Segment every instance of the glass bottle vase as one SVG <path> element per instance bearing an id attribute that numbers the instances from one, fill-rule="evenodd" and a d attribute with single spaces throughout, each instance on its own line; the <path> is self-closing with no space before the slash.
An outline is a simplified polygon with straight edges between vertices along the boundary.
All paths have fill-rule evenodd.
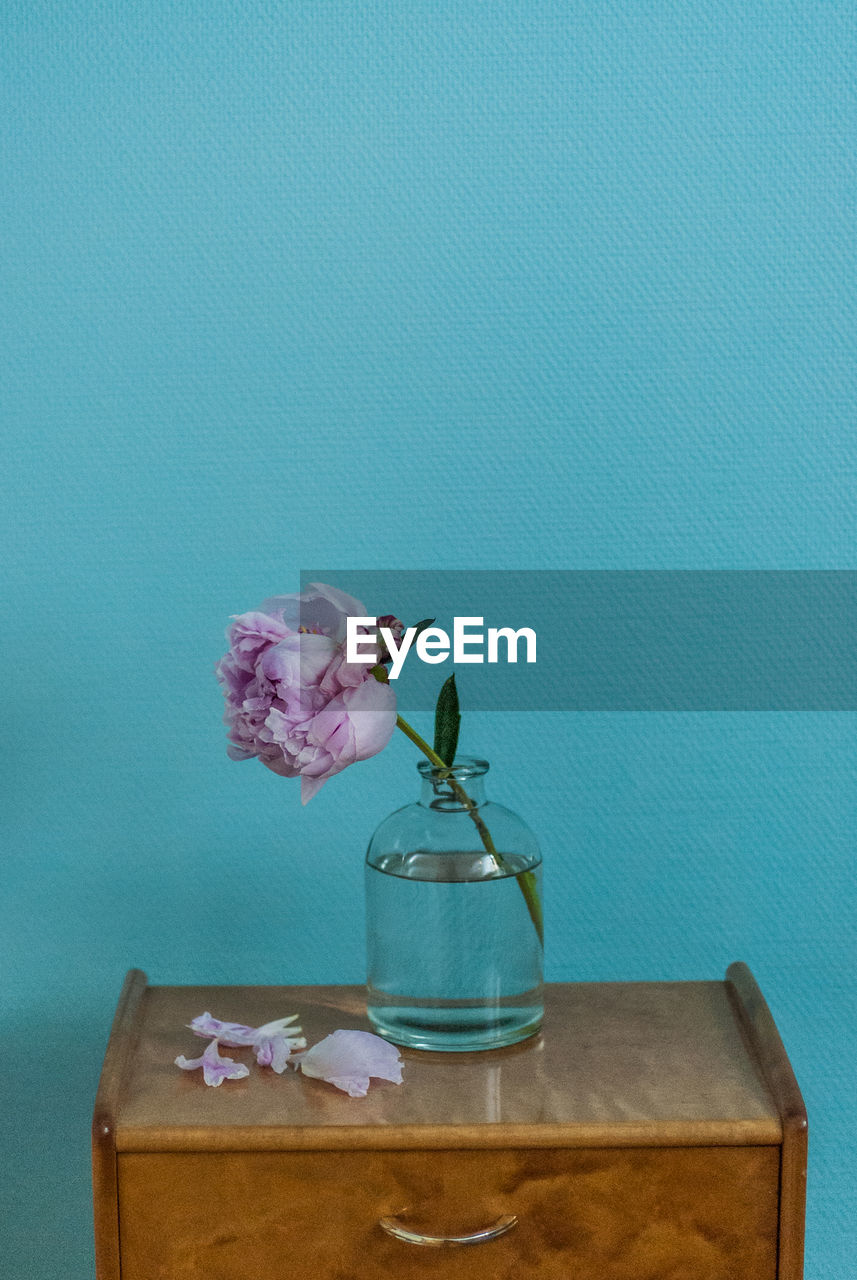
<path id="1" fill-rule="evenodd" d="M 417 765 L 422 779 L 420 800 L 393 813 L 375 830 L 366 857 L 368 1014 L 376 1032 L 395 1043 L 413 1048 L 446 1051 L 486 1050 L 511 1044 L 537 1033 L 543 1016 L 541 894 L 541 856 L 536 838 L 520 818 L 504 806 L 484 800 L 484 776 L 489 766 L 484 760 L 458 757 L 450 770 L 422 761 Z"/>

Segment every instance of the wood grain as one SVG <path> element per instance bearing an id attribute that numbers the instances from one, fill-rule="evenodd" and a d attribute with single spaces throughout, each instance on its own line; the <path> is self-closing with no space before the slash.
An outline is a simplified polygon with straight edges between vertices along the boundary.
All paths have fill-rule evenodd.
<path id="1" fill-rule="evenodd" d="M 122 1217 L 122 1280 L 225 1280 L 253 1276 L 284 1280 L 297 1272 L 317 1280 L 388 1280 L 441 1275 L 448 1280 L 672 1280 L 776 1280 L 779 1155 L 776 1147 L 686 1148 L 396 1152 L 126 1153 L 120 1157 L 120 1209 Z M 396 1212 L 419 1229 L 437 1233 L 474 1231 L 505 1212 L 517 1214 L 518 1226 L 494 1242 L 455 1248 L 427 1249 L 391 1239 L 378 1226 L 379 1217 Z"/>
<path id="2" fill-rule="evenodd" d="M 128 974 L 108 1046 L 92 1126 L 98 1280 L 228 1280 L 258 1273 L 279 1280 L 298 1272 L 321 1280 L 381 1280 L 441 1275 L 461 1280 L 801 1280 L 807 1115 L 771 1016 L 746 966 L 736 964 L 723 982 L 549 984 L 544 1030 L 530 1041 L 489 1053 L 434 1054 L 405 1050 L 405 1084 L 374 1083 L 366 1099 L 350 1099 L 323 1082 L 256 1069 L 214 1091 L 173 1065 L 178 1052 L 197 1057 L 202 1044 L 184 1025 L 205 1010 L 225 1019 L 256 1024 L 297 1011 L 311 1043 L 338 1027 L 367 1028 L 363 987 L 147 987 L 139 970 Z M 491 1242 L 452 1248 L 423 1248 L 391 1238 L 378 1226 L 381 1216 L 398 1215 L 405 1225 L 431 1235 L 479 1230 L 509 1212 L 518 1216 L 515 1229 Z M 229 1050 L 230 1056 L 250 1060 L 249 1051 Z"/>
<path id="3" fill-rule="evenodd" d="M 754 1056 L 779 1112 L 783 1129 L 780 1186 L 780 1246 L 778 1280 L 801 1280 L 803 1273 L 805 1206 L 808 1147 L 808 1124 L 805 1106 L 798 1084 L 770 1010 L 749 968 L 743 962 L 736 962 L 727 969 L 727 983 L 739 1012 Z"/>
<path id="4" fill-rule="evenodd" d="M 219 1018 L 256 1024 L 297 1011 L 311 1044 L 338 1027 L 367 1028 L 363 988 L 150 988 L 145 1002 L 132 1076 L 118 1115 L 116 1141 L 118 1150 L 248 1150 L 425 1147 L 780 1144 L 781 1118 L 747 1050 L 723 982 L 597 983 L 547 985 L 544 1031 L 527 1042 L 486 1053 L 448 1054 L 404 1050 L 404 1084 L 374 1083 L 367 1098 L 354 1101 L 326 1084 L 288 1072 L 282 1077 L 253 1068 L 249 1078 L 206 1089 L 199 1073 L 183 1073 L 173 1065 L 176 1054 L 199 1055 L 201 1042 L 185 1028 L 193 1016 L 207 1010 Z M 253 1063 L 250 1051 L 238 1049 L 229 1055 Z"/>
<path id="5" fill-rule="evenodd" d="M 94 1106 L 92 1128 L 92 1164 L 96 1267 L 97 1280 L 112 1280 L 119 1275 L 118 1204 L 115 1132 L 122 1091 L 140 1023 L 139 1010 L 146 988 L 146 974 L 133 968 L 126 976 L 111 1029 Z"/>

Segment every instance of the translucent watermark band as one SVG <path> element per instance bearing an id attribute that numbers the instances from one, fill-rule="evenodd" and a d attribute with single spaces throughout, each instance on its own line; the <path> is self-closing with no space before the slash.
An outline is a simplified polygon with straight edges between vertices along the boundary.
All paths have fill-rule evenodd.
<path id="1" fill-rule="evenodd" d="M 301 571 L 302 591 L 315 581 L 331 584 L 361 601 L 368 616 L 394 616 L 410 627 L 428 618 L 452 640 L 457 619 L 469 619 L 466 663 L 455 663 L 452 650 L 443 661 L 421 662 L 415 644 L 400 668 L 395 690 L 402 709 L 433 710 L 439 685 L 455 669 L 463 704 L 472 710 L 695 711 L 857 711 L 857 570 L 356 570 L 331 568 Z M 490 630 L 530 628 L 537 635 L 536 661 L 526 661 L 526 644 L 518 644 L 518 661 L 507 661 L 507 640 L 495 644 L 494 661 L 488 661 Z M 484 644 L 478 644 L 480 628 L 473 620 L 483 619 Z"/>

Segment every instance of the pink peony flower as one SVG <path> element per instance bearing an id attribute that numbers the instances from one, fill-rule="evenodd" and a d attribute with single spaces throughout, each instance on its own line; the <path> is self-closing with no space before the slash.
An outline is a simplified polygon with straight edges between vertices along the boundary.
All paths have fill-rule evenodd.
<path id="1" fill-rule="evenodd" d="M 388 744 L 396 722 L 396 696 L 389 684 L 376 680 L 368 663 L 348 663 L 345 658 L 346 617 L 367 615 L 362 603 L 330 586 L 313 583 L 307 592 L 268 599 L 259 610 L 236 617 L 228 630 L 229 651 L 215 667 L 227 703 L 224 718 L 229 728 L 227 753 L 234 759 L 258 758 L 268 768 L 284 777 L 301 777 L 301 799 L 305 805 L 329 778 L 354 762 L 374 756 Z"/>

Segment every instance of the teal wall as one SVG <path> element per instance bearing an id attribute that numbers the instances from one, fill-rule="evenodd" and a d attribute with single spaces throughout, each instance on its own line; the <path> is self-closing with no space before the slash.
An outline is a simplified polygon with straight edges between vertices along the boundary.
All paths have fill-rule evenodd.
<path id="1" fill-rule="evenodd" d="M 405 739 L 334 780 L 303 810 L 295 784 L 226 758 L 214 667 L 228 616 L 296 585 L 301 567 L 590 568 L 855 568 L 855 29 L 851 5 L 813 0 L 487 0 L 21 1 L 0 6 L 2 468 L 0 482 L 4 598 L 2 949 L 3 1273 L 35 1280 L 90 1280 L 92 1269 L 87 1126 L 103 1048 L 124 969 L 140 965 L 156 983 L 361 980 L 361 855 L 374 824 L 415 789 L 415 754 Z M 717 978 L 734 958 L 749 962 L 769 998 L 805 1093 L 812 1124 L 807 1277 L 850 1277 L 855 1249 L 855 720 L 853 714 L 483 714 L 465 717 L 462 748 L 491 755 L 493 792 L 526 816 L 546 847 L 549 978 Z"/>

